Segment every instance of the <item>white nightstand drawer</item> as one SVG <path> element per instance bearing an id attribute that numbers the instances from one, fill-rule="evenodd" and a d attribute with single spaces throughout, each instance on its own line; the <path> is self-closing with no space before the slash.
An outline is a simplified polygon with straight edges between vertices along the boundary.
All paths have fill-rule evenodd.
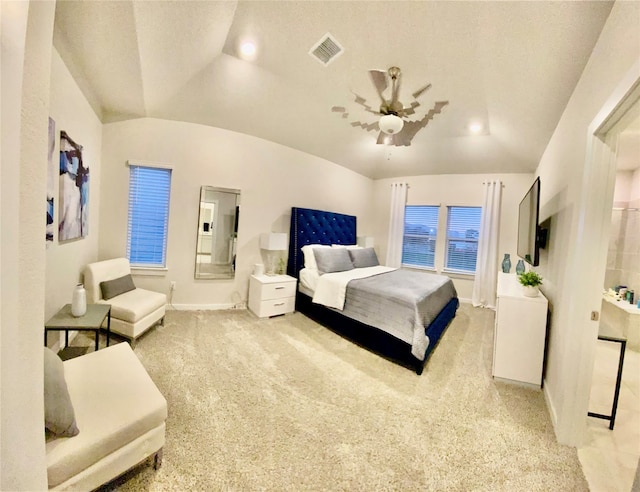
<path id="1" fill-rule="evenodd" d="M 274 299 L 262 301 L 259 305 L 258 311 L 256 314 L 260 317 L 268 317 L 293 312 L 295 308 L 295 297 L 285 297 L 287 298 Z"/>
<path id="2" fill-rule="evenodd" d="M 262 300 L 277 299 L 279 298 L 295 296 L 296 285 L 296 281 L 287 281 L 289 282 L 284 282 L 264 284 L 261 285 L 261 293 L 260 297 Z"/>
<path id="3" fill-rule="evenodd" d="M 267 276 L 263 275 L 259 276 L 252 275 L 250 279 L 250 285 L 248 303 L 249 309 L 259 317 L 268 317 L 280 315 L 293 312 L 295 308 L 296 287 L 297 283 L 296 279 L 287 275 Z"/>

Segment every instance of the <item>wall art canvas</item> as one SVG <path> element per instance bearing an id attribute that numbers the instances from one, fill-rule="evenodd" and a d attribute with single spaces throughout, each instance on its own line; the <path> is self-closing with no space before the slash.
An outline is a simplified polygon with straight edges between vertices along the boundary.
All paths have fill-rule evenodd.
<path id="1" fill-rule="evenodd" d="M 65 131 L 61 131 L 60 138 L 59 191 L 60 195 L 59 218 L 59 241 L 63 241 L 88 236 L 88 222 L 89 212 L 88 208 L 89 196 L 89 168 L 84 165 L 82 157 L 82 146 L 72 140 Z"/>
<path id="2" fill-rule="evenodd" d="M 46 217 L 46 239 L 47 243 L 53 241 L 54 231 L 54 204 L 55 182 L 56 171 L 54 158 L 55 142 L 55 121 L 49 117 L 48 124 L 48 148 L 47 171 L 47 194 Z"/>

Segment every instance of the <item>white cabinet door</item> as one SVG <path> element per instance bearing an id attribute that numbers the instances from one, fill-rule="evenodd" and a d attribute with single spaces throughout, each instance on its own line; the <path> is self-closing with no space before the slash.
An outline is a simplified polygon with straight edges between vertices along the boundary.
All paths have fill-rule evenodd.
<path id="1" fill-rule="evenodd" d="M 516 275 L 507 275 L 501 273 L 498 280 L 493 365 L 493 377 L 511 380 L 540 386 L 542 382 L 548 303 L 545 297 L 541 294 L 534 298 L 524 296 L 522 286 L 518 283 Z"/>
<path id="2" fill-rule="evenodd" d="M 541 386 L 542 378 L 545 339 L 546 331 L 546 304 L 533 303 L 525 299 L 501 298 L 498 303 L 494 357 L 494 376 Z"/>

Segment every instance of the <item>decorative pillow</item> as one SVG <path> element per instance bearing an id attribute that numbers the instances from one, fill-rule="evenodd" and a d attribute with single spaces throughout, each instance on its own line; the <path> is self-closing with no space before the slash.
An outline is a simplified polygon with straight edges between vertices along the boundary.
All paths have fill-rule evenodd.
<path id="1" fill-rule="evenodd" d="M 79 430 L 76 423 L 74 411 L 64 376 L 64 366 L 62 360 L 49 347 L 44 347 L 44 406 L 45 428 L 52 433 L 59 437 L 72 437 L 78 434 Z"/>
<path id="2" fill-rule="evenodd" d="M 110 299 L 126 292 L 132 291 L 136 288 L 131 275 L 129 274 L 119 278 L 107 281 L 100 282 L 100 286 L 102 294 L 102 298 L 106 300 Z"/>
<path id="3" fill-rule="evenodd" d="M 379 262 L 376 254 L 374 248 L 370 247 L 369 248 L 355 249 L 349 249 L 348 251 L 351 259 L 355 268 L 361 268 L 365 267 L 378 266 Z"/>
<path id="4" fill-rule="evenodd" d="M 312 245 L 306 245 L 301 248 L 304 258 L 304 264 L 305 268 L 316 270 L 318 269 L 315 257 L 313 250 L 316 248 L 330 248 L 330 245 L 310 244 Z"/>
<path id="5" fill-rule="evenodd" d="M 319 273 L 330 273 L 351 270 L 354 268 L 353 264 L 349 255 L 349 251 L 345 248 L 317 248 L 313 250 L 315 257 Z"/>

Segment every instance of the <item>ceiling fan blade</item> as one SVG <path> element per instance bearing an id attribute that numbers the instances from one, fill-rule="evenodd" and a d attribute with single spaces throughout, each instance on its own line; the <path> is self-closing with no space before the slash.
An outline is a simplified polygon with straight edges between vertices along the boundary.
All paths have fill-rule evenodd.
<path id="1" fill-rule="evenodd" d="M 382 114 L 379 111 L 375 110 L 365 102 L 367 100 L 360 96 L 356 93 L 352 91 L 355 97 L 354 101 L 364 107 L 366 111 L 374 114 L 378 115 Z"/>
<path id="2" fill-rule="evenodd" d="M 395 135 L 394 136 L 394 145 L 397 146 L 409 146 L 411 145 L 411 141 L 413 137 L 410 133 L 402 131 Z"/>
<path id="3" fill-rule="evenodd" d="M 357 121 L 351 123 L 352 128 L 353 127 L 360 127 L 369 132 L 378 129 L 378 124 L 377 122 L 371 123 L 364 123 Z"/>
<path id="4" fill-rule="evenodd" d="M 395 134 L 386 134 L 381 131 L 378 136 L 376 143 L 380 145 L 394 146 L 398 146 L 399 136 L 402 132 Z"/>
<path id="5" fill-rule="evenodd" d="M 449 101 L 438 101 L 437 103 L 436 101 L 434 108 L 434 112 L 438 113 L 439 114 L 443 108 L 449 104 Z"/>
<path id="6" fill-rule="evenodd" d="M 387 103 L 383 95 L 383 93 L 388 87 L 387 72 L 379 70 L 370 70 L 369 73 L 373 83 L 380 98 L 383 104 L 386 105 Z"/>
<path id="7" fill-rule="evenodd" d="M 421 129 L 427 126 L 427 125 L 436 115 L 441 113 L 442 109 L 450 103 L 447 101 L 439 101 L 435 103 L 434 107 L 427 112 L 424 117 L 419 120 L 406 122 L 403 128 L 403 131 L 406 131 L 407 135 L 411 138 Z"/>
<path id="8" fill-rule="evenodd" d="M 395 134 L 390 135 L 380 131 L 376 143 L 385 145 L 394 146 L 410 146 L 413 135 L 404 131 L 404 129 L 399 132 Z"/>
<path id="9" fill-rule="evenodd" d="M 415 100 L 416 99 L 426 91 L 430 89 L 432 86 L 431 84 L 427 84 L 427 85 L 418 90 L 412 94 L 412 96 Z"/>
<path id="10" fill-rule="evenodd" d="M 331 109 L 332 112 L 341 113 L 341 117 L 344 119 L 348 118 L 349 117 L 349 113 L 347 111 L 345 107 L 339 106 L 333 106 Z"/>
<path id="11" fill-rule="evenodd" d="M 408 107 L 404 107 L 402 111 L 403 116 L 409 116 L 415 114 L 415 109 L 421 105 L 417 98 L 432 87 L 431 83 L 426 85 L 412 94 L 413 100 Z"/>
<path id="12" fill-rule="evenodd" d="M 413 101 L 409 107 L 404 107 L 402 111 L 402 116 L 407 116 L 414 115 L 415 113 L 415 109 L 420 106 L 420 103 L 416 101 Z"/>

